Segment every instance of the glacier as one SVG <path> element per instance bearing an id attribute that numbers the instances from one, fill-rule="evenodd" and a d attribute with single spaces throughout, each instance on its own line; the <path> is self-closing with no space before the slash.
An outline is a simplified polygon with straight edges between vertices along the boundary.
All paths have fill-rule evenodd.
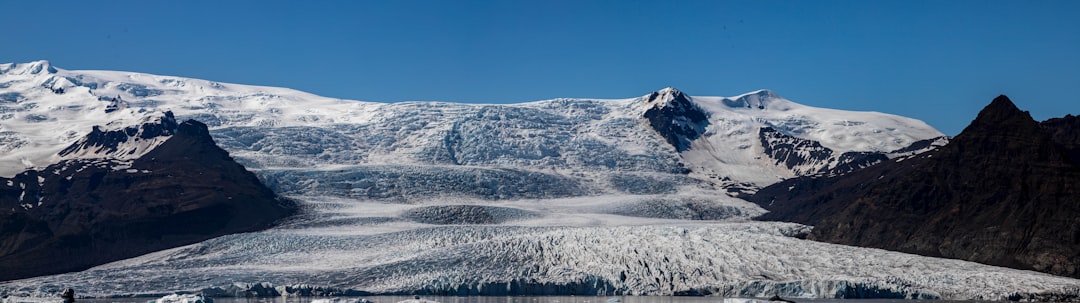
<path id="1" fill-rule="evenodd" d="M 809 227 L 791 223 L 694 221 L 677 219 L 637 218 L 570 211 L 539 216 L 524 216 L 499 224 L 441 225 L 388 217 L 412 206 L 398 204 L 388 207 L 345 200 L 317 207 L 328 214 L 298 218 L 293 222 L 266 232 L 231 235 L 105 265 L 81 272 L 9 282 L 0 285 L 8 295 L 32 295 L 75 286 L 84 296 L 155 295 L 179 290 L 196 292 L 224 289 L 238 281 L 273 286 L 311 284 L 349 294 L 514 295 L 675 295 L 702 294 L 735 297 L 857 298 L 862 297 L 924 299 L 1000 300 L 1013 298 L 1042 299 L 1075 299 L 1080 287 L 1078 280 L 963 261 L 925 257 L 874 249 L 842 246 L 797 239 Z M 550 202 L 538 202 L 520 207 L 535 210 L 551 208 Z"/>
<path id="2" fill-rule="evenodd" d="M 376 103 L 328 98 L 284 88 L 241 85 L 186 78 L 113 71 L 70 71 L 54 67 L 46 61 L 0 64 L 0 95 L 6 96 L 0 104 L 0 150 L 0 175 L 9 176 L 31 167 L 41 167 L 58 161 L 57 153 L 98 125 L 135 125 L 151 111 L 172 111 L 179 120 L 194 119 L 207 124 L 219 145 L 262 177 L 291 168 L 326 171 L 347 168 L 369 172 L 413 166 L 450 166 L 460 170 L 510 169 L 574 180 L 594 194 L 610 193 L 606 180 L 613 174 L 646 173 L 686 176 L 706 182 L 711 187 L 753 190 L 794 176 L 814 173 L 847 151 L 885 153 L 904 148 L 918 141 L 941 137 L 941 133 L 921 121 L 882 113 L 844 111 L 811 107 L 791 102 L 766 89 L 732 97 L 691 97 L 670 87 L 638 98 L 602 100 L 565 98 L 517 104 L 496 105 L 431 102 Z M 814 142 L 836 153 L 836 157 L 809 162 L 805 168 L 779 165 L 765 153 L 758 130 L 767 127 L 788 136 Z M 705 118 L 688 147 L 672 146 L 644 116 L 657 111 Z M 686 117 L 679 116 L 659 119 L 684 124 Z"/>
<path id="3" fill-rule="evenodd" d="M 857 161 L 861 155 L 907 156 L 944 144 L 942 134 L 919 120 L 880 113 L 833 110 L 797 104 L 765 89 L 731 97 L 691 97 L 671 88 L 628 99 L 560 99 L 502 105 L 419 102 L 383 103 L 326 98 L 294 90 L 128 72 L 63 70 L 42 61 L 0 65 L 0 176 L 65 160 L 59 153 L 98 126 L 136 125 L 167 110 L 180 119 L 196 119 L 208 125 L 215 141 L 277 193 L 301 202 L 302 213 L 268 231 L 230 235 L 66 274 L 0 282 L 0 296 L 46 296 L 70 287 L 85 296 L 159 296 L 180 291 L 220 295 L 355 294 L 507 295 L 708 295 L 743 297 L 959 299 L 968 300 L 1080 300 L 1079 280 L 973 263 L 803 240 L 811 226 L 750 220 L 765 210 L 736 197 L 784 179 L 873 164 L 873 158 Z M 645 116 L 651 110 L 657 121 L 687 126 L 662 134 Z M 96 152 L 65 157 L 99 157 Z"/>

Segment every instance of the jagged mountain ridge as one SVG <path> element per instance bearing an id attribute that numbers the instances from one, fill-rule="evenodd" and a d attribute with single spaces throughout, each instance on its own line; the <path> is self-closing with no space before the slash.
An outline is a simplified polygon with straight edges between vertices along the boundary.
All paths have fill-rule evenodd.
<path id="1" fill-rule="evenodd" d="M 759 135 L 764 151 L 769 157 L 776 160 L 776 164 L 781 165 L 793 170 L 798 175 L 839 174 L 847 173 L 888 159 L 887 153 L 867 152 L 846 152 L 837 156 L 831 149 L 822 146 L 817 142 L 786 135 L 770 127 L 760 128 Z"/>
<path id="2" fill-rule="evenodd" d="M 105 129 L 101 126 L 95 125 L 90 133 L 57 153 L 62 159 L 91 159 L 95 158 L 121 160 L 137 159 L 160 145 L 172 136 L 179 129 L 179 125 L 175 119 L 172 112 L 164 112 L 159 115 L 152 113 L 146 115 L 142 122 L 137 125 L 114 127 L 114 129 Z"/>
<path id="3" fill-rule="evenodd" d="M 708 113 L 699 107 L 683 93 L 671 88 L 656 92 L 643 97 L 644 101 L 648 108 L 643 115 L 648 120 L 651 127 L 663 136 L 665 140 L 679 152 L 688 151 L 692 142 L 705 134 L 706 129 L 710 123 Z"/>
<path id="4" fill-rule="evenodd" d="M 1006 96 L 1000 96 L 980 112 L 977 118 L 947 145 L 933 151 L 876 165 L 847 175 L 828 178 L 796 178 L 763 189 L 751 198 L 771 212 L 762 216 L 767 219 L 798 222 L 815 226 L 810 238 L 836 243 L 872 247 L 975 261 L 988 264 L 1035 270 L 1072 277 L 1080 277 L 1080 221 L 1075 220 L 1080 213 L 1080 192 L 1075 186 L 1080 183 L 1080 166 L 1075 160 L 1075 143 L 1080 129 L 1072 116 L 1037 123 L 1028 113 L 1020 110 Z"/>
<path id="5" fill-rule="evenodd" d="M 74 271 L 155 251 L 193 243 L 227 234 L 260 230 L 293 213 L 292 203 L 280 199 L 254 176 L 232 160 L 225 151 L 216 146 L 204 124 L 190 120 L 178 124 L 171 113 L 148 113 L 145 123 L 111 129 L 99 127 L 60 152 L 63 160 L 40 170 L 28 170 L 9 179 L 0 177 L 0 281 Z"/>

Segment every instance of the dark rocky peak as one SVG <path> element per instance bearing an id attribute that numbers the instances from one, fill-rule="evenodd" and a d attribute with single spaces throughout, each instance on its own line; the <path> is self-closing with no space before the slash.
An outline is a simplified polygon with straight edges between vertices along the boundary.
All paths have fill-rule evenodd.
<path id="1" fill-rule="evenodd" d="M 664 137 L 667 142 L 675 147 L 677 151 L 681 152 L 689 149 L 692 141 L 702 136 L 709 123 L 709 114 L 696 105 L 690 98 L 680 91 L 670 87 L 659 91 L 651 93 L 643 98 L 647 108 L 642 117 L 649 120 L 651 127 Z"/>
<path id="2" fill-rule="evenodd" d="M 174 115 L 171 111 L 165 111 L 159 118 L 158 116 L 156 122 L 143 123 L 141 126 L 143 131 L 139 133 L 141 138 L 149 138 L 161 136 L 169 136 L 175 133 L 180 126 L 177 122 Z M 205 125 L 203 127 L 205 130 Z"/>
<path id="3" fill-rule="evenodd" d="M 1019 130 L 1022 131 L 1034 131 L 1037 124 L 1028 112 L 1020 110 L 1006 95 L 1000 95 L 994 99 L 991 103 L 982 109 L 976 118 L 971 124 L 962 131 L 958 138 L 968 132 L 980 132 L 987 131 L 1007 133 L 1014 133 Z"/>
<path id="4" fill-rule="evenodd" d="M 109 98 L 110 97 L 99 97 L 99 101 L 104 101 L 108 103 L 103 111 L 106 113 L 111 113 L 122 109 L 129 108 L 130 104 L 122 99 L 119 95 L 118 96 Z"/>
<path id="5" fill-rule="evenodd" d="M 726 106 L 733 108 L 741 108 L 762 109 L 760 110 L 768 109 L 773 100 L 780 99 L 780 96 L 769 90 L 764 89 L 740 96 L 734 99 L 724 99 L 723 102 Z"/>
<path id="6" fill-rule="evenodd" d="M 680 105 L 692 104 L 684 93 L 672 87 L 669 87 L 653 92 L 643 98 L 647 104 L 654 105 L 665 106 L 667 103 L 674 102 Z"/>
<path id="7" fill-rule="evenodd" d="M 954 155 L 964 161 L 976 161 L 975 158 L 982 158 L 1003 160 L 1010 159 L 1014 161 L 1024 160 L 1040 161 L 1052 158 L 1058 160 L 1068 157 L 1068 153 L 1051 139 L 1049 134 L 1034 120 L 1028 112 L 1020 110 L 1008 97 L 1001 95 L 996 98 L 978 114 L 975 120 L 941 150 L 950 155 Z"/>
<path id="8" fill-rule="evenodd" d="M 256 231 L 267 228 L 296 211 L 295 204 L 278 197 L 254 175 L 232 159 L 226 151 L 214 144 L 205 124 L 192 120 L 177 124 L 171 113 L 160 113 L 142 121 L 140 125 L 109 130 L 99 126 L 82 141 L 86 146 L 74 145 L 77 150 L 87 147 L 96 139 L 123 138 L 120 151 L 133 144 L 150 150 L 137 150 L 143 156 L 121 160 L 114 158 L 68 158 L 42 169 L 23 172 L 10 179 L 0 178 L 0 281 L 74 271 L 159 250 L 186 245 L 227 234 Z"/>
<path id="9" fill-rule="evenodd" d="M 174 135 L 180 126 L 170 110 L 163 113 L 153 113 L 144 117 L 139 125 L 132 125 L 124 126 L 120 125 L 94 126 L 91 132 L 76 142 L 59 152 L 58 155 L 66 159 L 77 158 L 98 158 L 129 159 L 136 158 L 155 148 L 163 140 L 155 140 L 156 137 L 162 139 Z"/>
<path id="10" fill-rule="evenodd" d="M 1080 192 L 1075 189 L 1080 182 L 1080 168 L 1064 142 L 1076 142 L 1077 122 L 1068 117 L 1038 124 L 1003 95 L 989 104 L 964 131 L 945 145 L 920 155 L 897 158 L 843 175 L 825 178 L 800 178 L 788 180 L 761 189 L 749 199 L 769 210 L 762 218 L 797 222 L 816 226 L 808 238 L 841 244 L 880 248 L 925 255 L 961 259 L 1000 266 L 1034 270 L 1080 278 L 1080 214 Z"/>
<path id="11" fill-rule="evenodd" d="M 201 122 L 195 120 L 189 119 L 179 124 L 176 128 L 176 134 L 184 134 L 198 137 L 207 138 L 211 138 L 207 125 Z"/>

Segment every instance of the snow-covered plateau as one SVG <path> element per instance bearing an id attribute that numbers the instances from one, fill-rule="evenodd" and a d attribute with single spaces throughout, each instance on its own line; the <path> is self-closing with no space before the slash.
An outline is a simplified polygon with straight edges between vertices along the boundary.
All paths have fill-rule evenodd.
<path id="1" fill-rule="evenodd" d="M 0 177 L 74 158 L 113 158 L 121 160 L 153 148 L 153 142 L 107 150 L 97 149 L 61 155 L 61 151 L 95 130 L 115 130 L 149 121 L 169 110 L 179 119 L 195 119 L 208 124 L 215 141 L 277 193 L 301 201 L 302 213 L 268 231 L 230 235 L 70 273 L 0 283 L 0 296 L 47 296 L 72 287 L 82 296 L 161 295 L 182 291 L 221 295 L 343 293 L 477 295 L 719 295 L 737 297 L 855 298 L 862 297 L 1016 300 L 1079 300 L 1080 280 L 960 261 L 801 240 L 810 227 L 789 223 L 749 221 L 764 209 L 734 197 L 790 177 L 840 172 L 892 157 L 907 156 L 945 143 L 942 134 L 919 120 L 879 113 L 832 110 L 799 105 L 765 89 L 733 97 L 690 97 L 670 87 L 641 97 L 614 100 L 558 99 L 503 106 L 430 102 L 377 103 L 326 98 L 294 90 L 116 71 L 68 71 L 40 62 L 0 65 Z"/>

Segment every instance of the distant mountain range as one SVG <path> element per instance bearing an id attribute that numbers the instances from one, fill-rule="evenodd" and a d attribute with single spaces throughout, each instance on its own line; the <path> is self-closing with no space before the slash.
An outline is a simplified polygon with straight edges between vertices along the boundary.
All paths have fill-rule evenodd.
<path id="1" fill-rule="evenodd" d="M 800 105 L 765 89 L 731 97 L 700 97 L 669 88 L 626 99 L 557 99 L 518 104 L 489 105 L 430 102 L 379 103 L 333 99 L 287 89 L 117 71 L 68 71 L 40 62 L 0 65 L 0 182 L 0 255 L 0 280 L 39 276 L 0 283 L 0 295 L 49 295 L 52 284 L 78 288 L 83 295 L 102 296 L 198 291 L 215 295 L 350 294 L 543 295 L 694 295 L 874 298 L 1075 300 L 1080 297 L 1079 280 L 973 263 L 804 240 L 838 241 L 824 222 L 850 205 L 832 199 L 861 189 L 837 190 L 834 196 L 810 198 L 820 187 L 853 175 L 870 182 L 867 172 L 918 161 L 959 145 L 919 120 L 881 113 L 834 110 Z M 1042 129 L 1068 158 L 1077 159 L 1074 117 L 1044 122 Z M 857 218 L 887 225 L 902 209 Z M 751 221 L 760 216 L 815 225 Z M 957 257 L 927 250 L 896 249 L 936 256 Z M 1060 255 L 1039 255 L 1033 259 L 1057 261 Z M 1052 246 L 1034 246 L 1024 252 L 1039 253 Z"/>

